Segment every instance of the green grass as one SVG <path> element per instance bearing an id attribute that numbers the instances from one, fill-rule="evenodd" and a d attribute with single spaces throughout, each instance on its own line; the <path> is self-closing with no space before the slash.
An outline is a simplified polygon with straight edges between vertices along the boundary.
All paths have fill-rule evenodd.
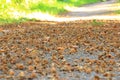
<path id="1" fill-rule="evenodd" d="M 64 3 L 66 3 L 72 6 L 80 6 L 85 4 L 89 4 L 101 1 L 99 0 L 58 0 L 60 1 L 64 1 Z"/>
<path id="2" fill-rule="evenodd" d="M 30 19 L 26 19 L 25 16 L 30 13 L 37 12 L 39 12 L 48 13 L 52 15 L 57 15 L 66 11 L 65 8 L 65 6 L 80 6 L 86 4 L 94 3 L 99 1 L 101 0 L 43 0 L 45 1 L 39 0 L 29 0 L 27 1 L 29 2 L 25 2 L 28 0 L 10 0 L 12 2 L 6 2 L 6 0 L 0 0 L 0 24 L 12 23 L 15 22 L 15 23 L 18 22 L 16 23 L 22 22 Z"/>
<path id="3" fill-rule="evenodd" d="M 39 4 L 32 4 L 32 7 L 31 5 L 30 10 L 34 12 L 34 11 L 41 12 L 48 13 L 52 15 L 57 15 L 58 14 L 66 11 L 64 8 L 65 5 L 67 5 L 61 2 L 52 3 L 52 4 L 45 2 L 47 3 L 41 2 L 37 3 Z M 33 5 L 34 5 L 34 6 L 33 7 Z"/>
<path id="4" fill-rule="evenodd" d="M 120 5 L 120 0 L 118 0 L 118 2 L 114 5 L 117 6 L 119 7 Z M 120 14 L 120 10 L 117 10 L 113 13 L 116 14 Z"/>
<path id="5" fill-rule="evenodd" d="M 95 19 L 91 22 L 92 26 L 102 26 L 106 23 L 98 21 Z"/>
<path id="6" fill-rule="evenodd" d="M 31 6 L 31 10 L 34 11 L 40 11 L 49 13 L 54 15 L 58 14 L 62 12 L 63 12 L 67 11 L 65 10 L 65 6 L 80 6 L 86 4 L 94 3 L 100 1 L 98 0 L 57 0 L 57 1 L 52 3 L 48 2 L 40 2 L 37 4 L 31 4 L 35 6 Z"/>
<path id="7" fill-rule="evenodd" d="M 120 14 L 120 10 L 116 10 L 115 13 L 116 14 Z"/>

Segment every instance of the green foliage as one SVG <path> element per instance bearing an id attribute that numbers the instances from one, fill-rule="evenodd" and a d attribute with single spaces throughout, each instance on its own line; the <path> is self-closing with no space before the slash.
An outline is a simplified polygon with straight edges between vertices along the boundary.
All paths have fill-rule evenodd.
<path id="1" fill-rule="evenodd" d="M 101 0 L 57 0 L 62 2 L 65 3 L 66 3 L 73 6 L 80 6 L 86 4 L 94 3 L 99 1 Z"/>
<path id="2" fill-rule="evenodd" d="M 22 22 L 24 22 L 29 20 L 31 19 L 23 18 L 17 18 L 19 19 L 12 18 L 8 18 L 6 19 L 0 18 L 0 25 L 11 23 L 18 23 L 18 24 Z"/>
<path id="3" fill-rule="evenodd" d="M 43 0 L 45 1 L 41 0 L 0 0 L 0 24 L 3 23 L 7 23 L 16 22 L 16 21 L 18 22 L 22 19 L 20 18 L 24 18 L 27 14 L 35 12 L 41 12 L 48 13 L 53 15 L 57 15 L 58 14 L 66 11 L 65 8 L 65 6 L 79 6 L 85 4 L 92 3 L 100 1 L 101 0 Z"/>
<path id="4" fill-rule="evenodd" d="M 120 0 L 117 1 L 120 2 Z"/>
<path id="5" fill-rule="evenodd" d="M 94 26 L 100 26 L 104 25 L 104 22 L 100 22 L 95 19 L 90 23 Z"/>
<path id="6" fill-rule="evenodd" d="M 116 10 L 115 13 L 116 14 L 120 14 L 120 10 Z"/>
<path id="7" fill-rule="evenodd" d="M 39 11 L 37 12 L 41 11 L 40 12 L 48 13 L 54 15 L 61 13 L 67 10 L 64 9 L 64 5 L 66 4 L 58 3 L 52 3 L 52 5 L 49 3 L 45 3 L 41 2 L 37 4 L 31 4 L 35 6 L 31 6 L 30 9 L 32 11 Z"/>
<path id="8" fill-rule="evenodd" d="M 114 12 L 116 14 L 120 14 L 120 9 L 119 9 Z M 120 5 L 120 0 L 118 0 L 117 4 L 115 5 L 119 7 Z"/>

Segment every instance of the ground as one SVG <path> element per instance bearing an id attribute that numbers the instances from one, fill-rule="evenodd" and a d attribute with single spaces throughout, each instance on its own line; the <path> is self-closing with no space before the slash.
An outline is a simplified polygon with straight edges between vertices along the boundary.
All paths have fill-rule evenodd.
<path id="1" fill-rule="evenodd" d="M 30 21 L 18 24 L 11 24 L 1 25 L 0 28 L 0 80 L 119 80 L 120 78 L 120 20 L 106 20 L 102 19 L 102 20 L 91 18 L 93 19 L 87 20 L 65 21 L 61 22 L 51 21 L 42 21 L 38 20 L 34 21 Z"/>
<path id="2" fill-rule="evenodd" d="M 22 23 L 18 25 L 17 24 L 5 25 L 0 27 L 0 80 L 5 80 L 5 79 L 9 80 L 13 79 L 16 80 L 71 80 L 119 80 L 120 76 L 120 27 L 120 23 L 119 21 L 103 20 L 89 20 L 85 21 L 79 20 L 80 21 L 64 22 L 55 22 L 39 21 Z"/>

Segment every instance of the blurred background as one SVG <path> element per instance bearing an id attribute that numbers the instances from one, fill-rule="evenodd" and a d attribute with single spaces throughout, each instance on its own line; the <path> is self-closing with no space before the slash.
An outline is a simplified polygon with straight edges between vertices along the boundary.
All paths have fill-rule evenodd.
<path id="1" fill-rule="evenodd" d="M 89 4 L 103 1 L 107 1 L 105 0 L 0 0 L 0 23 L 4 23 L 19 22 L 17 23 L 28 20 L 28 19 L 30 19 L 25 16 L 31 13 L 38 12 L 46 13 L 52 15 L 58 15 L 66 12 L 68 11 L 64 8 L 67 6 L 71 7 L 72 5 L 72 7 L 75 6 L 81 6 L 85 4 Z M 116 11 L 119 13 L 120 11 Z"/>

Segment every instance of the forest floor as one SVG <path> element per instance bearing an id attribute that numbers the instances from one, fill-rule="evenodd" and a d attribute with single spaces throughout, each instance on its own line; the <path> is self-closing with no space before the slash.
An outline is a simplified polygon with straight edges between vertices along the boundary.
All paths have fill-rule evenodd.
<path id="1" fill-rule="evenodd" d="M 107 20 L 103 19 L 101 20 L 93 19 L 89 20 L 66 21 L 64 22 L 42 21 L 30 21 L 18 24 L 11 24 L 1 25 L 0 28 L 0 80 L 119 80 L 120 78 L 120 20 Z"/>
<path id="2" fill-rule="evenodd" d="M 19 24 L 19 25 L 14 24 L 1 26 L 0 29 L 0 80 L 119 80 L 120 78 L 120 21 L 114 20 L 78 20 L 79 21 L 63 22 L 58 22 L 38 21 L 34 21 L 36 22 L 31 21 Z"/>

